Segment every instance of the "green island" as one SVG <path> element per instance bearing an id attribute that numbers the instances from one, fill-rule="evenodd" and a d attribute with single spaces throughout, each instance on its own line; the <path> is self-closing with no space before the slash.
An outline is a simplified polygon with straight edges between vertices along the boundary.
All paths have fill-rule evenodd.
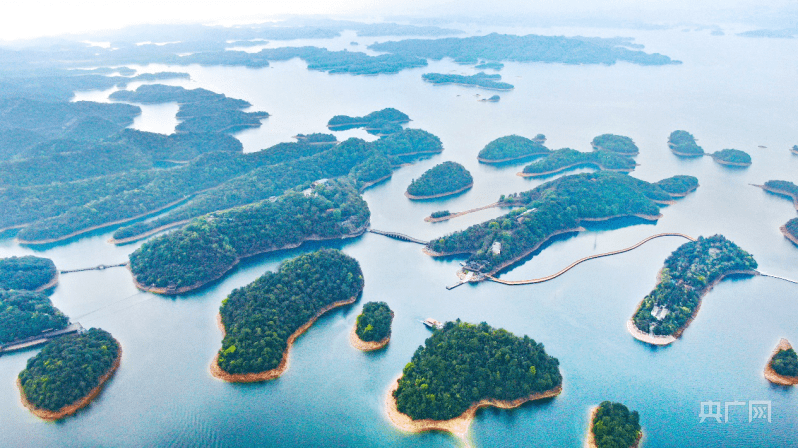
<path id="1" fill-rule="evenodd" d="M 703 296 L 725 277 L 731 275 L 756 275 L 757 263 L 750 254 L 721 235 L 715 235 L 707 238 L 700 237 L 679 247 L 666 259 L 663 267 L 658 276 L 656 288 L 643 299 L 631 320 L 630 331 L 635 338 L 653 345 L 664 345 L 674 342 L 683 332 L 698 312 Z"/>
<path id="2" fill-rule="evenodd" d="M 50 259 L 30 256 L 0 258 L 0 290 L 40 290 L 48 287 L 53 286 L 58 277 L 58 273 L 54 264 Z"/>
<path id="3" fill-rule="evenodd" d="M 73 414 L 91 402 L 99 393 L 103 385 L 113 374 L 119 366 L 122 353 L 120 344 L 106 331 L 93 328 L 82 334 L 71 336 L 65 336 L 49 341 L 36 356 L 28 360 L 26 368 L 19 374 L 18 381 L 22 396 L 23 403 L 38 417 L 49 420 L 57 420 Z"/>
<path id="4" fill-rule="evenodd" d="M 379 111 L 373 112 L 361 117 L 356 116 L 336 115 L 328 121 L 327 127 L 331 130 L 336 131 L 340 131 L 357 128 L 363 128 L 366 130 L 379 135 L 388 135 L 402 130 L 400 124 L 406 123 L 410 121 L 409 116 L 393 108 L 386 108 Z"/>
<path id="5" fill-rule="evenodd" d="M 405 196 L 414 200 L 435 198 L 449 196 L 465 191 L 473 186 L 473 178 L 468 170 L 460 164 L 452 161 L 448 161 L 437 165 L 423 173 L 418 179 L 413 179 L 405 192 Z"/>
<path id="6" fill-rule="evenodd" d="M 430 216 L 433 218 L 440 218 L 445 217 L 451 215 L 451 212 L 448 210 L 444 210 L 440 211 L 432 212 Z"/>
<path id="7" fill-rule="evenodd" d="M 783 225 L 780 230 L 781 230 L 785 237 L 798 246 L 798 218 L 793 218 Z"/>
<path id="8" fill-rule="evenodd" d="M 357 316 L 356 323 L 353 332 L 353 337 L 350 338 L 352 345 L 361 350 L 366 351 L 378 350 L 384 347 L 388 344 L 391 334 L 391 326 L 394 314 L 388 305 L 384 302 L 368 302 L 364 306 L 360 315 Z"/>
<path id="9" fill-rule="evenodd" d="M 483 406 L 506 408 L 516 407 L 528 401 L 558 396 L 562 389 L 562 377 L 559 370 L 559 361 L 546 353 L 543 346 L 527 336 L 519 337 L 503 329 L 496 329 L 486 323 L 474 324 L 458 321 L 448 322 L 441 329 L 436 331 L 415 352 L 387 397 L 389 418 L 397 427 L 409 431 L 443 430 L 463 437 L 477 409 Z"/>
<path id="10" fill-rule="evenodd" d="M 331 134 L 319 133 L 313 133 L 311 134 L 299 134 L 293 137 L 299 142 L 302 143 L 324 145 L 333 145 L 338 143 L 336 136 Z"/>
<path id="11" fill-rule="evenodd" d="M 699 185 L 697 177 L 682 175 L 676 175 L 669 178 L 661 180 L 656 183 L 660 188 L 673 197 L 683 197 L 697 189 Z"/>
<path id="12" fill-rule="evenodd" d="M 643 434 L 639 420 L 639 415 L 637 411 L 630 411 L 624 404 L 605 401 L 591 411 L 590 426 L 586 445 L 590 448 L 633 448 L 637 446 Z"/>
<path id="13" fill-rule="evenodd" d="M 423 74 L 422 79 L 427 82 L 440 85 L 447 84 L 455 84 L 459 85 L 480 87 L 485 89 L 507 91 L 514 89 L 513 85 L 505 82 L 501 82 L 501 75 L 497 74 L 487 74 L 483 72 L 478 73 L 470 76 L 451 74 L 431 73 Z"/>
<path id="14" fill-rule="evenodd" d="M 676 130 L 671 133 L 668 141 L 668 145 L 672 152 L 676 155 L 684 157 L 699 157 L 705 155 L 703 148 L 697 145 L 694 136 L 688 132 L 683 130 Z"/>
<path id="15" fill-rule="evenodd" d="M 512 135 L 501 137 L 490 142 L 478 153 L 478 160 L 483 163 L 492 164 L 499 164 L 509 162 L 523 161 L 550 154 L 551 150 L 542 145 L 545 140 L 545 136 L 539 135 L 533 140 L 517 135 Z M 541 141 L 538 137 L 542 137 Z"/>
<path id="16" fill-rule="evenodd" d="M 787 386 L 798 384 L 798 356 L 795 351 L 787 340 L 782 338 L 777 345 L 765 369 L 765 378 L 772 383 Z"/>
<path id="17" fill-rule="evenodd" d="M 723 150 L 712 153 L 711 156 L 717 163 L 724 165 L 746 167 L 751 165 L 752 161 L 750 155 L 744 151 L 733 149 L 723 149 Z"/>
<path id="18" fill-rule="evenodd" d="M 792 153 L 798 155 L 798 145 L 795 145 L 790 149 Z"/>
<path id="19" fill-rule="evenodd" d="M 596 137 L 591 141 L 591 145 L 594 149 L 610 151 L 629 156 L 633 156 L 639 154 L 639 149 L 631 138 L 625 136 L 610 134 L 603 134 Z"/>
<path id="20" fill-rule="evenodd" d="M 363 233 L 368 225 L 370 214 L 368 207 L 355 188 L 347 181 L 326 180 L 317 182 L 303 191 L 290 191 L 283 195 L 254 204 L 214 213 L 195 219 L 182 229 L 151 239 L 130 255 L 130 268 L 137 286 L 148 291 L 165 294 L 179 294 L 194 290 L 222 277 L 243 258 L 267 252 L 297 247 L 306 241 L 354 237 Z"/>
<path id="21" fill-rule="evenodd" d="M 288 355 L 293 342 L 313 324 L 316 319 L 331 309 L 353 303 L 362 292 L 364 283 L 362 271 L 357 261 L 337 250 L 324 249 L 305 254 L 282 263 L 276 272 L 268 272 L 247 286 L 233 290 L 220 306 L 220 314 L 224 335 L 221 348 L 212 363 L 211 370 L 215 376 L 229 382 L 250 382 L 274 379 L 283 373 L 288 367 Z"/>
<path id="22" fill-rule="evenodd" d="M 791 199 L 796 210 L 798 210 L 798 186 L 789 181 L 777 180 L 769 180 L 763 185 L 755 185 L 770 193 L 783 197 L 787 197 Z M 780 227 L 780 230 L 785 237 L 793 243 L 798 245 L 798 219 L 793 218 L 784 225 Z"/>
<path id="23" fill-rule="evenodd" d="M 478 64 L 473 68 L 480 69 L 490 69 L 494 70 L 499 71 L 504 68 L 504 64 L 499 62 L 483 62 Z"/>
<path id="24" fill-rule="evenodd" d="M 460 63 L 476 64 L 478 60 L 580 64 L 603 64 L 610 65 L 620 61 L 624 61 L 642 65 L 658 65 L 681 64 L 660 53 L 649 54 L 638 50 L 630 50 L 634 45 L 629 38 L 591 38 L 531 35 L 522 36 L 492 33 L 487 35 L 458 38 L 424 39 L 411 39 L 376 43 L 369 46 L 371 50 L 390 53 L 395 56 L 416 57 L 437 60 L 449 57 Z"/>
<path id="25" fill-rule="evenodd" d="M 261 119 L 270 116 L 265 112 L 245 112 L 241 110 L 252 105 L 244 100 L 231 98 L 201 88 L 190 90 L 177 86 L 170 86 L 157 84 L 151 85 L 146 84 L 140 86 L 134 91 L 121 90 L 113 93 L 108 97 L 113 100 L 147 104 L 174 102 L 179 103 L 179 109 L 176 117 L 182 120 L 176 127 L 176 132 L 234 132 L 245 128 L 261 126 Z"/>
<path id="26" fill-rule="evenodd" d="M 499 102 L 501 98 L 499 95 L 493 95 L 492 97 L 486 98 L 481 99 L 480 101 L 485 102 Z"/>
<path id="27" fill-rule="evenodd" d="M 637 163 L 629 157 L 611 151 L 599 150 L 588 152 L 582 152 L 569 148 L 556 150 L 528 165 L 518 175 L 524 177 L 542 177 L 585 166 L 590 166 L 602 170 L 622 172 L 632 172 Z"/>
<path id="28" fill-rule="evenodd" d="M 54 307 L 47 296 L 39 292 L 0 289 L 0 345 L 38 335 L 45 331 L 64 329 L 69 323 L 69 319 L 61 311 Z"/>
<path id="29" fill-rule="evenodd" d="M 670 203 L 676 196 L 662 189 L 658 183 L 651 183 L 620 173 L 601 171 L 596 172 L 564 176 L 545 183 L 529 191 L 502 196 L 499 202 L 505 206 L 518 207 L 505 215 L 432 240 L 425 249 L 426 254 L 433 256 L 443 256 L 465 254 L 469 256 L 463 269 L 477 274 L 477 281 L 494 274 L 520 261 L 537 250 L 548 240 L 556 235 L 583 230 L 580 226 L 583 222 L 601 221 L 624 217 L 635 217 L 650 221 L 660 219 L 660 204 Z"/>

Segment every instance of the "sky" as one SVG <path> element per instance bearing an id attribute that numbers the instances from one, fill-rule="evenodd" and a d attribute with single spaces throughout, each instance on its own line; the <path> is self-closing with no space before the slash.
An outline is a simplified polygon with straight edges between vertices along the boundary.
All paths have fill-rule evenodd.
<path id="1" fill-rule="evenodd" d="M 745 22 L 754 27 L 785 27 L 798 22 L 798 0 L 713 0 L 647 0 L 477 0 L 192 0 L 3 0 L 0 4 L 0 40 L 11 40 L 119 28 L 129 25 L 148 23 L 198 23 L 229 24 L 266 22 L 287 15 L 331 15 L 336 17 L 368 21 L 379 21 L 385 17 L 397 16 L 440 17 L 450 14 L 475 17 L 495 16 L 558 19 L 609 19 L 651 23 L 694 23 L 703 24 Z"/>

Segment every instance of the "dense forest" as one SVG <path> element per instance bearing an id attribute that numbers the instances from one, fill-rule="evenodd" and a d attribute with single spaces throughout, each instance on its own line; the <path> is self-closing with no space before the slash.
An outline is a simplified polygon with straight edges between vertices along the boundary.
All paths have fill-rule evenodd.
<path id="1" fill-rule="evenodd" d="M 231 374 L 259 373 L 276 368 L 280 363 L 286 350 L 288 337 L 319 313 L 323 309 L 337 302 L 342 302 L 358 297 L 363 288 L 364 282 L 362 272 L 357 261 L 337 250 L 324 249 L 297 257 L 282 263 L 276 272 L 268 272 L 249 285 L 233 290 L 222 303 L 220 313 L 226 332 L 217 360 L 218 366 L 224 371 Z"/>
<path id="2" fill-rule="evenodd" d="M 772 357 L 770 364 L 771 368 L 779 375 L 793 377 L 798 377 L 798 356 L 793 348 L 790 348 L 786 350 L 781 350 Z"/>
<path id="3" fill-rule="evenodd" d="M 371 50 L 390 53 L 395 56 L 418 57 L 436 60 L 448 57 L 459 63 L 477 64 L 480 59 L 495 61 L 564 63 L 569 64 L 613 64 L 619 61 L 626 61 L 641 65 L 663 65 L 680 63 L 658 53 L 649 54 L 642 51 L 629 49 L 634 46 L 629 38 L 612 38 L 608 39 L 533 35 L 519 36 L 493 33 L 488 35 L 459 38 L 420 39 L 380 42 L 368 46 Z"/>
<path id="4" fill-rule="evenodd" d="M 757 269 L 757 263 L 751 255 L 721 235 L 715 235 L 707 238 L 699 237 L 697 241 L 683 244 L 666 259 L 664 266 L 660 273 L 660 279 L 654 290 L 644 298 L 633 318 L 635 326 L 641 331 L 657 335 L 672 335 L 685 326 L 700 304 L 701 297 L 706 291 L 707 287 L 724 275 L 733 271 L 751 271 Z"/>
<path id="5" fill-rule="evenodd" d="M 331 134 L 319 133 L 313 133 L 311 134 L 299 134 L 293 137 L 300 142 L 306 143 L 321 144 L 333 144 L 337 143 L 337 137 Z"/>
<path id="6" fill-rule="evenodd" d="M 659 215 L 659 207 L 654 201 L 669 201 L 673 196 L 655 184 L 646 182 L 624 174 L 600 171 L 600 172 L 565 176 L 545 183 L 532 190 L 502 197 L 500 202 L 520 207 L 502 216 L 430 241 L 428 248 L 437 253 L 466 253 L 470 255 L 466 264 L 467 269 L 479 272 L 495 272 L 503 266 L 522 258 L 554 233 L 578 227 L 582 219 L 596 219 L 637 214 L 655 216 Z M 501 243 L 501 250 L 495 254 L 491 249 L 495 242 Z"/>
<path id="7" fill-rule="evenodd" d="M 356 322 L 356 334 L 362 341 L 371 342 L 378 342 L 391 336 L 391 326 L 394 315 L 393 311 L 389 307 L 385 302 L 367 302 L 364 306 L 360 315 L 358 315 Z"/>
<path id="8" fill-rule="evenodd" d="M 396 125 L 409 122 L 410 119 L 408 115 L 394 108 L 386 108 L 379 111 L 372 112 L 364 116 L 357 116 L 337 115 L 331 118 L 328 122 L 327 127 L 334 131 L 340 131 L 357 128 L 363 128 L 369 131 L 376 131 L 391 130 L 391 132 L 384 132 L 385 135 L 401 131 L 401 127 Z"/>
<path id="9" fill-rule="evenodd" d="M 490 69 L 498 71 L 504 68 L 504 64 L 499 62 L 483 62 L 474 66 L 475 69 Z"/>
<path id="10" fill-rule="evenodd" d="M 109 372 L 120 355 L 118 342 L 108 332 L 93 328 L 82 335 L 65 336 L 49 341 L 36 356 L 28 360 L 26 368 L 18 375 L 26 399 L 37 408 L 52 411 L 56 411 L 79 400 L 88 395 L 90 391 L 99 385 L 101 377 Z"/>
<path id="11" fill-rule="evenodd" d="M 661 180 L 655 183 L 659 187 L 666 192 L 675 196 L 683 196 L 699 187 L 698 179 L 692 176 L 681 175 L 677 175 L 672 177 Z"/>
<path id="12" fill-rule="evenodd" d="M 544 347 L 527 336 L 518 337 L 503 329 L 495 329 L 483 322 L 477 325 L 458 321 L 447 322 L 441 330 L 436 331 L 415 352 L 411 361 L 405 367 L 397 388 L 393 393 L 399 411 L 416 420 L 424 419 L 447 420 L 459 416 L 472 405 L 484 399 L 513 400 L 527 397 L 533 394 L 548 391 L 561 385 L 562 377 L 559 371 L 559 361 L 545 352 Z"/>
<path id="13" fill-rule="evenodd" d="M 751 165 L 752 161 L 750 155 L 744 151 L 733 149 L 724 149 L 711 154 L 712 158 L 720 163 L 725 163 L 737 165 Z"/>
<path id="14" fill-rule="evenodd" d="M 148 241 L 130 255 L 130 269 L 139 284 L 148 287 L 167 288 L 167 292 L 196 287 L 218 278 L 235 265 L 240 258 L 299 244 L 309 239 L 323 239 L 338 238 L 362 232 L 369 221 L 369 209 L 354 187 L 346 181 L 330 180 L 310 187 L 303 191 L 290 191 L 284 195 L 254 204 L 197 218 L 183 228 Z"/>
<path id="15" fill-rule="evenodd" d="M 626 406 L 620 403 L 614 403 L 607 401 L 603 401 L 599 406 L 591 423 L 591 431 L 594 437 L 595 444 L 597 448 L 630 448 L 636 446 L 641 434 L 641 426 L 639 422 L 639 415 L 637 411 L 630 412 Z"/>
<path id="16" fill-rule="evenodd" d="M 52 260 L 28 255 L 20 257 L 0 258 L 0 290 L 35 290 L 47 284 L 57 276 L 57 270 Z"/>
<path id="17" fill-rule="evenodd" d="M 594 166 L 599 169 L 606 170 L 629 172 L 634 170 L 636 162 L 629 157 L 611 151 L 603 150 L 598 150 L 591 152 L 582 152 L 569 148 L 564 148 L 552 152 L 544 157 L 537 160 L 523 169 L 522 175 L 527 176 L 539 176 L 554 173 L 581 166 Z"/>
<path id="18" fill-rule="evenodd" d="M 769 189 L 775 190 L 775 193 L 783 193 L 791 197 L 795 200 L 798 196 L 798 185 L 795 184 L 789 181 L 777 180 L 770 180 L 765 182 L 764 186 Z"/>
<path id="19" fill-rule="evenodd" d="M 794 238 L 798 239 L 798 218 L 794 218 L 790 220 L 784 225 L 784 227 L 789 234 Z"/>
<path id="20" fill-rule="evenodd" d="M 506 161 L 524 160 L 549 154 L 551 151 L 540 142 L 516 135 L 509 135 L 494 140 L 487 144 L 478 154 L 478 161 L 485 163 L 499 163 Z"/>
<path id="21" fill-rule="evenodd" d="M 639 149 L 635 144 L 631 138 L 625 136 L 610 134 L 603 134 L 596 137 L 592 140 L 591 145 L 596 149 L 606 150 L 630 156 L 636 155 L 639 153 Z"/>
<path id="22" fill-rule="evenodd" d="M 676 130 L 671 133 L 669 137 L 668 144 L 671 150 L 678 155 L 692 157 L 705 155 L 702 147 L 698 146 L 693 135 L 686 131 L 680 130 Z"/>
<path id="23" fill-rule="evenodd" d="M 69 323 L 69 318 L 53 306 L 49 298 L 43 294 L 35 292 L 14 290 L 8 291 L 0 289 L 0 345 L 39 334 L 48 330 L 57 330 L 65 328 Z"/>
<path id="24" fill-rule="evenodd" d="M 443 195 L 452 194 L 468 187 L 473 184 L 473 178 L 468 170 L 458 163 L 450 161 L 446 161 L 431 168 L 425 172 L 417 179 L 413 179 L 407 189 L 407 193 L 411 199 Z"/>
<path id="25" fill-rule="evenodd" d="M 481 87 L 486 89 L 497 90 L 511 90 L 515 87 L 513 85 L 505 82 L 501 82 L 501 75 L 497 74 L 487 74 L 480 72 L 471 76 L 451 74 L 432 73 L 422 74 L 422 80 L 435 84 L 456 84 Z"/>

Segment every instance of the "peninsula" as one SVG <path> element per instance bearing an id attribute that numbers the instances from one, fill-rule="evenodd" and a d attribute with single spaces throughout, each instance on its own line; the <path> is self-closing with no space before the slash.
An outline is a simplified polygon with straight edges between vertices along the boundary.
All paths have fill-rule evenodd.
<path id="1" fill-rule="evenodd" d="M 487 144 L 478 154 L 478 161 L 487 164 L 499 164 L 511 162 L 519 162 L 550 154 L 551 150 L 542 145 L 545 140 L 545 136 L 542 141 L 536 139 L 532 140 L 518 135 L 509 135 L 494 140 Z"/>
<path id="2" fill-rule="evenodd" d="M 598 406 L 592 409 L 590 415 L 590 425 L 586 441 L 586 448 L 632 448 L 637 447 L 643 435 L 639 421 L 639 415 L 637 411 L 630 412 L 624 404 L 605 401 Z"/>
<path id="3" fill-rule="evenodd" d="M 27 367 L 19 375 L 17 383 L 20 389 L 22 402 L 34 415 L 46 420 L 58 420 L 73 414 L 90 403 L 100 392 L 104 383 L 113 375 L 120 365 L 122 350 L 120 344 L 106 331 L 92 328 L 83 334 L 72 336 L 64 336 L 51 341 L 35 356 L 27 362 Z"/>
<path id="4" fill-rule="evenodd" d="M 394 315 L 394 313 L 385 302 L 369 302 L 364 305 L 361 314 L 357 316 L 356 323 L 350 336 L 350 342 L 356 348 L 363 351 L 372 351 L 381 349 L 388 345 L 391 334 L 391 326 Z"/>
<path id="5" fill-rule="evenodd" d="M 798 185 L 788 181 L 778 180 L 769 180 L 763 185 L 754 185 L 770 193 L 780 196 L 792 199 L 793 204 L 795 209 L 798 210 Z M 798 245 L 798 218 L 793 218 L 779 228 L 781 233 L 794 244 Z"/>
<path id="6" fill-rule="evenodd" d="M 440 85 L 453 84 L 471 87 L 480 87 L 484 89 L 491 90 L 508 91 L 514 89 L 513 85 L 505 82 L 501 82 L 501 75 L 497 74 L 488 74 L 480 72 L 471 76 L 451 74 L 431 73 L 423 74 L 422 79 L 427 82 Z"/>
<path id="7" fill-rule="evenodd" d="M 151 239 L 130 255 L 130 267 L 136 286 L 147 291 L 163 294 L 179 294 L 194 290 L 222 277 L 243 258 L 263 253 L 297 247 L 305 241 L 348 238 L 362 234 L 368 225 L 370 213 L 367 205 L 349 181 L 326 180 L 314 184 L 301 191 L 293 191 L 281 196 L 254 204 L 197 218 L 182 229 Z"/>
<path id="8" fill-rule="evenodd" d="M 592 140 L 591 145 L 595 150 L 605 150 L 629 156 L 633 156 L 639 154 L 639 149 L 631 138 L 624 136 L 609 134 L 603 134 L 596 137 Z"/>
<path id="9" fill-rule="evenodd" d="M 405 196 L 413 200 L 429 199 L 443 197 L 457 194 L 473 187 L 473 178 L 468 170 L 457 162 L 448 161 L 440 164 L 426 171 L 417 179 L 413 179 L 405 192 Z"/>
<path id="10" fill-rule="evenodd" d="M 676 130 L 669 135 L 668 146 L 675 155 L 685 157 L 699 157 L 705 155 L 703 148 L 697 145 L 694 136 L 688 132 L 683 130 Z"/>
<path id="11" fill-rule="evenodd" d="M 637 339 L 652 345 L 667 345 L 675 341 L 680 336 L 697 314 L 703 297 L 717 284 L 726 277 L 732 275 L 757 275 L 757 263 L 750 254 L 721 235 L 716 235 L 706 238 L 700 236 L 697 240 L 683 244 L 666 259 L 664 266 L 658 275 L 658 281 L 655 289 L 644 298 L 627 326 L 631 334 Z"/>
<path id="12" fill-rule="evenodd" d="M 752 162 L 750 155 L 743 151 L 732 149 L 723 149 L 723 150 L 712 153 L 711 156 L 716 162 L 722 165 L 741 167 L 751 166 Z"/>
<path id="13" fill-rule="evenodd" d="M 220 307 L 220 321 L 223 334 L 222 346 L 211 365 L 211 373 L 216 377 L 229 382 L 254 382 L 275 379 L 287 370 L 290 349 L 295 340 L 302 334 L 321 316 L 334 308 L 354 303 L 362 292 L 364 283 L 361 269 L 357 261 L 337 250 L 323 249 L 318 251 L 305 254 L 282 263 L 276 272 L 268 272 L 249 285 L 233 290 Z"/>
<path id="14" fill-rule="evenodd" d="M 582 152 L 569 148 L 563 148 L 553 152 L 525 167 L 518 175 L 522 177 L 542 177 L 585 166 L 591 166 L 601 170 L 621 172 L 632 172 L 637 164 L 633 159 L 615 152 L 603 150 L 598 150 L 591 152 Z"/>
<path id="15" fill-rule="evenodd" d="M 787 339 L 781 338 L 764 370 L 764 377 L 772 383 L 780 385 L 789 386 L 798 384 L 798 356 Z"/>
<path id="16" fill-rule="evenodd" d="M 0 345 L 4 345 L 15 341 L 38 335 L 49 330 L 58 330 L 66 328 L 70 320 L 59 310 L 53 306 L 51 300 L 42 293 L 29 291 L 0 289 Z"/>
<path id="17" fill-rule="evenodd" d="M 411 121 L 408 115 L 394 108 L 386 108 L 381 110 L 370 113 L 364 116 L 358 116 L 336 115 L 328 121 L 327 127 L 333 131 L 340 131 L 357 128 L 363 128 L 369 131 L 378 131 L 388 124 L 399 125 Z M 401 127 L 395 130 L 400 131 Z"/>
<path id="18" fill-rule="evenodd" d="M 496 329 L 483 322 L 477 325 L 458 321 L 447 322 L 441 330 L 436 330 L 414 354 L 411 361 L 404 367 L 401 377 L 392 385 L 386 399 L 387 416 L 393 424 L 404 431 L 417 432 L 436 430 L 449 432 L 463 439 L 479 407 L 491 406 L 505 409 L 517 407 L 529 401 L 553 397 L 562 392 L 562 377 L 559 370 L 559 361 L 545 352 L 544 347 L 527 336 L 518 337 L 503 329 Z"/>
<path id="19" fill-rule="evenodd" d="M 55 286 L 58 280 L 58 273 L 54 264 L 50 259 L 27 255 L 20 257 L 0 258 L 0 290 L 18 290 L 41 291 Z"/>

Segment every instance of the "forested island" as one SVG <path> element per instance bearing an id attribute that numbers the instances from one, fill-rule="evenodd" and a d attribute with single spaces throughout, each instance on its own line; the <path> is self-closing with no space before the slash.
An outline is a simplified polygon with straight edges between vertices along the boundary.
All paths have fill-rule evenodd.
<path id="1" fill-rule="evenodd" d="M 531 35 L 521 36 L 493 33 L 487 35 L 458 38 L 424 39 L 412 39 L 397 41 L 378 42 L 369 46 L 371 50 L 390 53 L 395 56 L 416 57 L 438 60 L 448 56 L 458 62 L 477 64 L 479 60 L 525 62 L 538 62 L 576 64 L 605 64 L 610 65 L 620 61 L 625 61 L 641 65 L 664 65 L 681 63 L 658 53 L 650 54 L 637 50 L 630 50 L 634 45 L 629 38 L 593 38 Z"/>
<path id="2" fill-rule="evenodd" d="M 798 155 L 798 145 L 795 145 L 790 149 L 792 153 Z"/>
<path id="3" fill-rule="evenodd" d="M 591 145 L 594 149 L 610 151 L 629 156 L 633 156 L 639 154 L 639 149 L 631 138 L 624 136 L 609 134 L 603 134 L 596 137 L 591 141 Z"/>
<path id="4" fill-rule="evenodd" d="M 452 161 L 446 161 L 424 172 L 418 179 L 413 179 L 405 192 L 405 196 L 413 200 L 437 198 L 453 195 L 469 189 L 473 186 L 473 178 L 468 170 L 460 164 Z"/>
<path id="5" fill-rule="evenodd" d="M 562 377 L 559 370 L 559 361 L 546 353 L 543 346 L 527 336 L 518 337 L 503 329 L 496 329 L 485 323 L 473 324 L 458 321 L 447 322 L 441 330 L 437 330 L 417 349 L 409 363 L 404 367 L 402 375 L 392 387 L 387 398 L 388 415 L 392 422 L 403 430 L 415 432 L 433 430 L 449 431 L 463 438 L 478 407 L 489 406 L 504 408 L 514 408 L 528 401 L 554 397 L 562 391 Z"/>
<path id="6" fill-rule="evenodd" d="M 363 233 L 368 226 L 370 214 L 367 204 L 348 181 L 325 180 L 300 191 L 292 191 L 281 196 L 254 204 L 211 214 L 195 219 L 184 228 L 155 238 L 146 242 L 130 256 L 130 268 L 137 286 L 148 291 L 165 294 L 179 294 L 194 290 L 220 278 L 231 269 L 243 258 L 267 252 L 297 247 L 306 241 L 355 237 Z"/>
<path id="7" fill-rule="evenodd" d="M 122 350 L 120 344 L 108 332 L 93 328 L 83 334 L 71 336 L 64 336 L 51 341 L 35 356 L 28 360 L 26 368 L 19 374 L 18 380 L 23 402 L 36 416 L 47 420 L 57 420 L 73 414 L 90 403 L 100 392 L 103 384 L 109 379 L 120 365 Z"/>
<path id="8" fill-rule="evenodd" d="M 499 102 L 501 98 L 499 95 L 493 95 L 493 96 L 486 98 L 481 99 L 480 101 L 485 102 Z"/>
<path id="9" fill-rule="evenodd" d="M 772 383 L 787 386 L 798 384 L 798 356 L 795 351 L 787 340 L 782 338 L 776 347 L 764 371 L 765 378 Z"/>
<path id="10" fill-rule="evenodd" d="M 482 62 L 474 66 L 474 68 L 479 69 L 492 69 L 498 71 L 499 71 L 504 68 L 504 64 L 499 62 Z"/>
<path id="11" fill-rule="evenodd" d="M 723 149 L 723 150 L 712 153 L 711 156 L 716 162 L 723 165 L 745 167 L 750 166 L 752 162 L 750 155 L 743 151 L 732 149 Z"/>
<path id="12" fill-rule="evenodd" d="M 551 150 L 542 145 L 545 140 L 543 136 L 543 141 L 533 140 L 517 135 L 509 135 L 494 140 L 487 144 L 479 153 L 477 158 L 481 163 L 496 164 L 521 161 L 550 154 Z"/>
<path id="13" fill-rule="evenodd" d="M 38 335 L 49 330 L 59 330 L 65 328 L 69 323 L 69 319 L 59 310 L 53 306 L 49 298 L 43 294 L 38 292 L 15 290 L 6 290 L 0 289 L 0 346 L 18 340 Z"/>
<path id="14" fill-rule="evenodd" d="M 0 290 L 28 290 L 32 291 L 41 290 L 54 286 L 58 278 L 58 273 L 54 264 L 50 259 L 32 256 L 29 255 L 20 257 L 0 258 Z"/>
<path id="15" fill-rule="evenodd" d="M 715 235 L 707 238 L 701 237 L 694 241 L 683 244 L 666 259 L 663 267 L 658 276 L 656 288 L 643 299 L 631 320 L 634 327 L 629 328 L 635 338 L 653 345 L 665 345 L 673 342 L 680 336 L 698 312 L 702 298 L 718 283 L 724 278 L 731 275 L 756 275 L 757 263 L 750 254 L 721 235 Z"/>
<path id="16" fill-rule="evenodd" d="M 798 218 L 793 218 L 780 228 L 783 235 L 792 242 L 798 246 Z"/>
<path id="17" fill-rule="evenodd" d="M 471 76 L 451 74 L 431 73 L 423 74 L 422 79 L 427 82 L 440 85 L 447 84 L 454 84 L 468 86 L 475 86 L 490 90 L 495 90 L 508 91 L 514 89 L 513 85 L 505 82 L 501 82 L 501 75 L 497 74 L 488 74 L 480 72 Z"/>
<path id="18" fill-rule="evenodd" d="M 336 115 L 328 121 L 327 127 L 331 130 L 336 131 L 340 131 L 357 128 L 363 128 L 367 131 L 379 135 L 389 135 L 402 130 L 400 125 L 410 121 L 410 117 L 406 114 L 393 108 L 387 108 L 359 117 L 355 117 L 344 115 Z"/>
<path id="19" fill-rule="evenodd" d="M 350 341 L 354 347 L 364 351 L 372 351 L 381 349 L 387 345 L 390 339 L 391 333 L 391 326 L 394 315 L 394 313 L 385 302 L 369 302 L 364 305 L 361 314 L 357 316 L 356 323 L 351 336 Z"/>
<path id="20" fill-rule="evenodd" d="M 262 119 L 270 115 L 265 112 L 245 112 L 241 110 L 252 105 L 244 100 L 231 98 L 200 88 L 189 90 L 182 87 L 156 84 L 152 85 L 140 85 L 135 91 L 122 90 L 113 93 L 108 97 L 113 100 L 147 104 L 174 102 L 179 103 L 179 109 L 176 117 L 182 121 L 175 127 L 175 132 L 234 132 L 249 127 L 259 127 Z"/>
<path id="21" fill-rule="evenodd" d="M 621 172 L 632 172 L 637 165 L 635 161 L 629 157 L 608 150 L 597 150 L 590 152 L 582 152 L 569 148 L 564 148 L 552 152 L 544 157 L 537 160 L 523 169 L 518 175 L 524 177 L 538 177 L 550 175 L 585 166 L 590 166 L 602 170 Z"/>
<path id="22" fill-rule="evenodd" d="M 492 275 L 523 259 L 555 235 L 583 230 L 580 226 L 583 222 L 600 221 L 623 217 L 636 217 L 647 220 L 656 220 L 660 217 L 658 204 L 671 202 L 678 195 L 667 192 L 656 183 L 649 183 L 624 174 L 602 171 L 565 176 L 545 183 L 532 190 L 500 197 L 500 204 L 519 207 L 502 216 L 430 241 L 424 251 L 430 255 L 439 256 L 459 254 L 469 254 L 465 269 L 478 274 L 482 279 L 486 275 Z"/>
<path id="23" fill-rule="evenodd" d="M 637 411 L 630 412 L 624 404 L 605 401 L 591 411 L 590 426 L 586 445 L 590 448 L 632 448 L 637 447 L 642 436 L 641 426 L 639 422 L 639 415 Z"/>
<path id="24" fill-rule="evenodd" d="M 318 251 L 305 254 L 282 263 L 276 272 L 268 272 L 249 285 L 233 290 L 220 306 L 220 317 L 224 336 L 221 347 L 211 366 L 211 371 L 216 377 L 233 382 L 250 382 L 274 379 L 283 373 L 288 367 L 288 356 L 292 343 L 322 315 L 333 308 L 353 303 L 361 294 L 364 283 L 362 272 L 357 261 L 337 250 L 323 249 Z"/>
<path id="25" fill-rule="evenodd" d="M 664 191 L 673 197 L 683 197 L 697 189 L 699 185 L 696 177 L 683 175 L 677 175 L 657 182 L 656 185 L 660 187 Z"/>
<path id="26" fill-rule="evenodd" d="M 788 181 L 778 180 L 769 180 L 763 185 L 755 185 L 770 193 L 785 197 L 792 199 L 795 210 L 798 210 L 798 185 Z M 793 243 L 798 245 L 798 219 L 793 218 L 784 225 L 780 227 L 780 230 L 785 237 Z"/>
<path id="27" fill-rule="evenodd" d="M 688 132 L 683 130 L 676 130 L 670 134 L 668 142 L 669 147 L 674 154 L 683 157 L 699 157 L 704 155 L 704 149 L 697 145 L 694 136 Z"/>

